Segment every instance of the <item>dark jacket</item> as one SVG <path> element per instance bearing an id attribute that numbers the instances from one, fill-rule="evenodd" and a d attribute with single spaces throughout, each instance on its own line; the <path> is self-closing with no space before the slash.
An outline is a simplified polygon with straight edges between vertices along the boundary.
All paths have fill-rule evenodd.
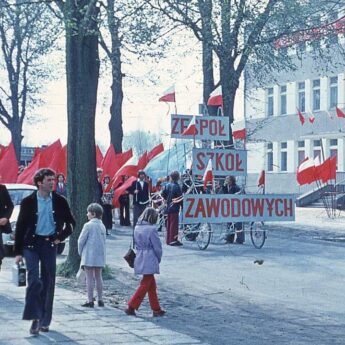
<path id="1" fill-rule="evenodd" d="M 181 188 L 178 183 L 174 182 L 175 183 L 169 183 L 167 184 L 162 192 L 162 196 L 166 201 L 168 207 L 167 212 L 168 213 L 178 213 L 182 202 L 178 203 L 172 203 L 172 199 L 174 199 L 182 196 L 182 193 Z"/>
<path id="2" fill-rule="evenodd" d="M 24 248 L 34 248 L 34 243 L 37 221 L 38 206 L 37 199 L 37 190 L 30 195 L 22 200 L 21 206 L 16 225 L 15 242 L 14 250 L 16 255 L 22 255 Z M 72 232 L 75 225 L 75 221 L 66 199 L 55 192 L 52 192 L 52 205 L 54 222 L 56 226 L 55 230 L 55 234 L 51 236 L 51 241 L 57 239 L 61 241 L 65 240 Z"/>
<path id="3" fill-rule="evenodd" d="M 132 183 L 132 185 L 126 190 L 131 194 L 133 194 L 133 204 L 136 205 L 144 205 L 148 203 L 149 203 L 150 199 L 149 186 L 148 184 L 145 180 L 142 189 L 141 184 L 138 180 Z M 134 194 L 134 189 L 140 191 L 136 194 Z"/>
<path id="4" fill-rule="evenodd" d="M 63 185 L 61 189 L 59 183 L 57 183 L 56 186 L 56 191 L 55 189 L 56 193 L 57 193 L 67 198 L 67 184 L 63 183 Z"/>
<path id="5" fill-rule="evenodd" d="M 223 194 L 233 194 L 237 193 L 241 190 L 239 186 L 236 184 L 232 185 L 223 185 L 222 188 Z"/>
<path id="6" fill-rule="evenodd" d="M 0 185 L 0 218 L 5 218 L 9 219 L 11 217 L 13 210 L 14 206 L 11 199 L 6 187 L 4 185 Z M 0 235 L 1 237 L 1 232 L 7 233 L 11 232 L 11 227 L 9 222 L 7 222 L 7 224 L 3 226 L 0 226 Z"/>

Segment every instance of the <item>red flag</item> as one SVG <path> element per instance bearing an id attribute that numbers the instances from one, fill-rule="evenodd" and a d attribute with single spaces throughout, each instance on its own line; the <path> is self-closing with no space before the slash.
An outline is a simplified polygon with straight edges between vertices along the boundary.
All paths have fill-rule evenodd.
<path id="1" fill-rule="evenodd" d="M 40 164 L 39 168 L 43 168 L 48 167 L 50 168 L 54 158 L 54 155 L 61 150 L 62 146 L 60 140 L 58 139 L 50 145 L 45 148 L 41 151 L 40 158 Z"/>
<path id="2" fill-rule="evenodd" d="M 319 165 L 317 170 L 318 172 L 317 174 L 319 179 L 324 183 L 325 183 L 329 180 L 336 179 L 336 156 L 332 156 L 324 161 L 323 163 Z"/>
<path id="3" fill-rule="evenodd" d="M 212 184 L 213 180 L 212 162 L 212 161 L 213 160 L 209 159 L 206 169 L 203 176 L 204 185 L 203 183 L 204 188 L 206 188 L 208 183 L 211 182 Z"/>
<path id="4" fill-rule="evenodd" d="M 135 182 L 136 178 L 137 177 L 131 176 L 118 188 L 116 188 L 114 194 L 113 199 L 113 203 L 114 207 L 117 207 L 118 203 L 118 200 L 121 195 L 124 194 L 124 193 L 128 187 L 130 187 L 134 180 Z"/>
<path id="5" fill-rule="evenodd" d="M 164 148 L 163 143 L 158 144 L 160 145 L 155 146 L 152 150 L 148 152 L 147 157 L 148 161 L 150 161 L 159 154 L 164 151 Z"/>
<path id="6" fill-rule="evenodd" d="M 301 162 L 301 163 L 298 167 L 296 176 L 297 178 L 298 183 L 301 185 L 305 184 L 309 184 L 315 181 L 316 179 L 315 169 L 314 160 L 307 157 Z"/>
<path id="7" fill-rule="evenodd" d="M 97 167 L 101 167 L 101 164 L 103 159 L 103 155 L 98 145 L 96 145 L 96 165 Z"/>
<path id="8" fill-rule="evenodd" d="M 191 135 L 195 136 L 197 133 L 196 124 L 196 120 L 195 116 L 193 116 L 191 121 L 188 126 L 182 133 L 182 135 Z"/>
<path id="9" fill-rule="evenodd" d="M 336 113 L 339 118 L 345 118 L 345 114 L 340 108 L 336 107 Z"/>
<path id="10" fill-rule="evenodd" d="M 212 91 L 208 100 L 207 105 L 216 106 L 223 106 L 222 89 L 221 85 L 220 85 L 213 91 Z"/>
<path id="11" fill-rule="evenodd" d="M 52 169 L 56 172 L 56 174 L 62 173 L 65 177 L 67 180 L 67 145 L 65 145 L 58 151 L 57 151 L 51 164 L 50 167 Z"/>
<path id="12" fill-rule="evenodd" d="M 163 96 L 159 98 L 159 102 L 176 102 L 175 95 L 175 89 L 174 85 L 168 88 L 168 89 L 164 91 Z"/>
<path id="13" fill-rule="evenodd" d="M 6 147 L 0 144 L 0 159 L 1 159 L 5 151 Z"/>
<path id="14" fill-rule="evenodd" d="M 18 175 L 18 165 L 15 152 L 14 146 L 12 142 L 11 142 L 7 148 L 6 148 L 2 154 L 2 158 L 0 160 L 0 183 L 16 183 Z"/>
<path id="15" fill-rule="evenodd" d="M 116 154 L 115 159 L 116 157 L 117 167 L 118 167 L 117 170 L 121 168 L 124 164 L 128 162 L 128 161 L 133 155 L 133 153 L 132 148 L 122 153 L 120 153 Z"/>
<path id="16" fill-rule="evenodd" d="M 45 166 L 44 165 L 45 160 L 41 158 L 42 152 L 36 155 L 36 156 L 31 162 L 23 171 L 18 177 L 17 182 L 18 183 L 30 184 L 33 185 L 33 177 L 37 170 Z"/>
<path id="17" fill-rule="evenodd" d="M 32 160 L 42 151 L 39 147 L 37 147 L 34 149 L 34 153 L 32 159 Z"/>
<path id="18" fill-rule="evenodd" d="M 233 139 L 238 140 L 242 140 L 246 139 L 246 130 L 244 127 L 243 129 L 234 131 L 232 132 L 233 136 Z"/>
<path id="19" fill-rule="evenodd" d="M 308 118 L 309 121 L 312 125 L 314 123 L 315 119 L 316 118 L 312 115 L 314 114 L 310 114 L 310 116 Z"/>
<path id="20" fill-rule="evenodd" d="M 137 176 L 139 169 L 137 165 L 125 165 L 119 169 L 116 173 L 112 180 L 111 184 L 114 189 L 116 189 L 118 185 L 122 180 L 122 176 L 126 176 L 125 175 L 129 176 L 133 176 L 137 177 Z"/>
<path id="21" fill-rule="evenodd" d="M 258 187 L 264 187 L 265 185 L 265 170 L 262 170 L 259 176 L 258 183 Z"/>
<path id="22" fill-rule="evenodd" d="M 118 166 L 117 166 L 115 150 L 112 144 L 111 143 L 101 163 L 101 167 L 103 170 L 101 177 L 101 181 L 105 175 L 113 176 L 118 169 Z"/>
<path id="23" fill-rule="evenodd" d="M 300 125 L 304 125 L 305 119 L 303 115 L 299 109 L 297 109 L 300 123 L 302 124 Z"/>
<path id="24" fill-rule="evenodd" d="M 147 151 L 146 151 L 139 157 L 137 165 L 139 170 L 143 170 L 146 166 L 148 162 L 147 155 Z"/>

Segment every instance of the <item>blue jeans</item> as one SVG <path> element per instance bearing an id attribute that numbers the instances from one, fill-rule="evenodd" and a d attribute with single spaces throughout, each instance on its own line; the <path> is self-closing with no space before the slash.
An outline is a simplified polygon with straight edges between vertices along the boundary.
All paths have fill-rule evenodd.
<path id="1" fill-rule="evenodd" d="M 28 286 L 26 292 L 25 304 L 23 316 L 23 320 L 30 320 L 39 319 L 41 326 L 49 326 L 52 318 L 53 303 L 55 287 L 56 265 L 57 246 L 41 237 L 36 237 L 33 249 L 24 249 L 23 253 L 26 263 L 28 275 Z"/>

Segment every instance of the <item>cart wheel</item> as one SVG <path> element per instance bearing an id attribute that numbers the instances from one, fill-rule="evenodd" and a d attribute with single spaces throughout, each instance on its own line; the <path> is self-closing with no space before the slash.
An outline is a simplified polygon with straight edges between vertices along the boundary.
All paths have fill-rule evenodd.
<path id="1" fill-rule="evenodd" d="M 260 249 L 262 248 L 265 242 L 266 238 L 266 233 L 263 222 L 252 222 L 250 225 L 250 235 L 252 243 L 253 244 L 255 248 Z"/>
<path id="2" fill-rule="evenodd" d="M 202 223 L 204 224 L 199 223 L 198 226 L 198 231 L 196 239 L 196 241 L 200 250 L 205 250 L 208 246 L 210 242 L 211 236 L 211 225 L 208 223 Z"/>

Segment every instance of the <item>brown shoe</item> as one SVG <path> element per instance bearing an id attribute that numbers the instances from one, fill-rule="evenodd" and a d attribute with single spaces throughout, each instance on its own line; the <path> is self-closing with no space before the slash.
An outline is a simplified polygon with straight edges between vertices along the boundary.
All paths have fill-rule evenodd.
<path id="1" fill-rule="evenodd" d="M 125 309 L 125 313 L 128 315 L 132 316 L 136 316 L 135 309 L 129 306 L 127 306 L 129 307 Z"/>
<path id="2" fill-rule="evenodd" d="M 38 335 L 40 330 L 39 320 L 33 320 L 30 328 L 30 334 L 34 335 Z"/>
<path id="3" fill-rule="evenodd" d="M 166 313 L 166 311 L 162 309 L 155 311 L 153 311 L 153 316 L 156 317 L 164 316 Z"/>

